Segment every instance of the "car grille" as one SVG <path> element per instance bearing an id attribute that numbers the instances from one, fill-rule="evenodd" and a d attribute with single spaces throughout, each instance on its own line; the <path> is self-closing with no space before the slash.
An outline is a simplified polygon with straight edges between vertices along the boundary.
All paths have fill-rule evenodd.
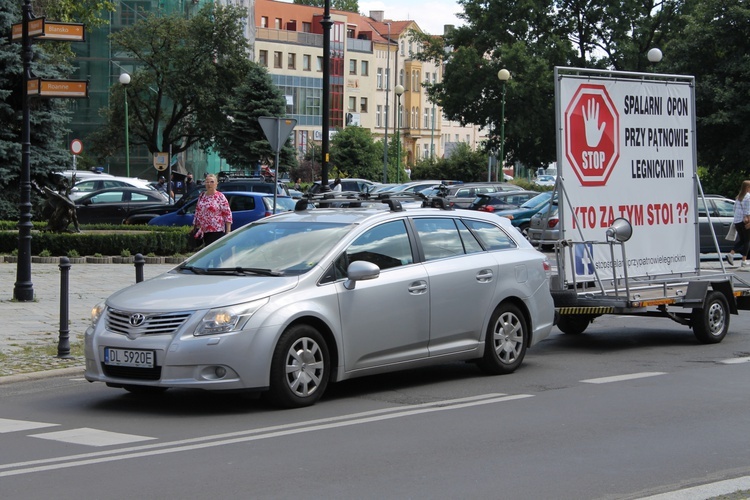
<path id="1" fill-rule="evenodd" d="M 152 315 L 121 311 L 110 308 L 107 313 L 107 330 L 134 338 L 143 335 L 170 335 L 177 331 L 185 322 L 189 318 L 192 313 L 188 312 L 156 314 Z"/>
<path id="2" fill-rule="evenodd" d="M 161 367 L 157 366 L 153 368 L 140 368 L 116 366 L 107 365 L 101 362 L 102 369 L 105 375 L 112 377 L 145 380 L 158 380 L 161 376 Z"/>

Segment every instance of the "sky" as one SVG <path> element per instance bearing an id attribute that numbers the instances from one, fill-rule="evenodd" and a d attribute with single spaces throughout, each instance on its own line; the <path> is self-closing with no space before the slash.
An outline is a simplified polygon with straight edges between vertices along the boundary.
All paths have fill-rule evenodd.
<path id="1" fill-rule="evenodd" d="M 443 25 L 450 24 L 457 26 L 465 24 L 455 14 L 462 11 L 461 6 L 454 0 L 388 0 L 384 1 L 378 0 L 369 1 L 359 0 L 359 12 L 365 15 L 369 15 L 370 11 L 382 10 L 386 19 L 399 20 L 413 20 L 418 24 L 421 30 L 433 35 L 443 35 Z"/>

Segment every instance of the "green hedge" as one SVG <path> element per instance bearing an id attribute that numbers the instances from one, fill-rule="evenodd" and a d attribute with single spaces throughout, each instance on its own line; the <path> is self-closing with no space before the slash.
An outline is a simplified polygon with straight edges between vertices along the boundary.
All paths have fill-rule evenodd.
<path id="1" fill-rule="evenodd" d="M 138 253 L 145 255 L 151 254 L 165 256 L 190 253 L 187 242 L 188 227 L 130 226 L 98 225 L 81 226 L 81 233 L 53 233 L 44 231 L 46 224 L 33 223 L 31 246 L 31 255 L 38 255 L 44 250 L 48 250 L 52 256 L 67 256 L 73 249 L 81 256 L 98 254 L 105 255 L 121 255 L 123 250 L 129 250 L 131 255 Z M 18 235 L 17 222 L 0 221 L 0 254 L 10 254 L 18 248 Z"/>

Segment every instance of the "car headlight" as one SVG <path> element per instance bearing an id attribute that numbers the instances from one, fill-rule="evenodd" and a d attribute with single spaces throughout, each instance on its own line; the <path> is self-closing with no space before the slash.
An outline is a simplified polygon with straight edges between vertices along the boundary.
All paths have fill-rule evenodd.
<path id="1" fill-rule="evenodd" d="M 91 322 L 92 326 L 96 326 L 98 322 L 103 315 L 106 309 L 106 302 L 101 302 L 93 307 L 91 311 Z"/>
<path id="2" fill-rule="evenodd" d="M 194 336 L 210 335 L 224 333 L 241 329 L 250 318 L 257 311 L 263 306 L 268 303 L 269 298 L 231 306 L 212 309 L 206 314 L 194 332 Z"/>

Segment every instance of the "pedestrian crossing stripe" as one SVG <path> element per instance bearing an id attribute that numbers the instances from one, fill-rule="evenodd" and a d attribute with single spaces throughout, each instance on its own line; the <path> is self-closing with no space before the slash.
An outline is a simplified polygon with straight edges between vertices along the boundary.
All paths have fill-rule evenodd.
<path id="1" fill-rule="evenodd" d="M 32 437 L 75 444 L 98 447 L 125 444 L 156 439 L 152 437 L 112 432 L 89 428 L 78 428 L 69 430 L 29 435 Z"/>
<path id="2" fill-rule="evenodd" d="M 0 433 L 7 433 L 31 430 L 41 428 L 58 426 L 59 424 L 39 422 L 20 420 L 6 419 L 0 418 Z"/>

